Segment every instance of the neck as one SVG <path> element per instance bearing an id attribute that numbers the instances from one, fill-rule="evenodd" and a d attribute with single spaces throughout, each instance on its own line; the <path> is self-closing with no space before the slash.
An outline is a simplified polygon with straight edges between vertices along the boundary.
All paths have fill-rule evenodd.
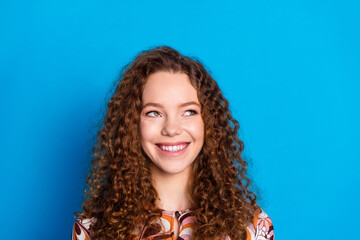
<path id="1" fill-rule="evenodd" d="M 187 209 L 191 207 L 189 194 L 188 189 L 189 179 L 191 170 L 190 167 L 183 172 L 176 174 L 171 174 L 163 172 L 155 166 L 151 166 L 151 171 L 153 183 L 156 190 L 159 198 L 156 203 L 159 208 L 164 210 L 171 211 L 183 210 Z"/>

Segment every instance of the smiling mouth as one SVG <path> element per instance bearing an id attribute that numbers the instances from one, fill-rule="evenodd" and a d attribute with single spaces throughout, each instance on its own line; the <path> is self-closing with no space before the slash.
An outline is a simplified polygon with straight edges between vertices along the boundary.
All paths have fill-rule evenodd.
<path id="1" fill-rule="evenodd" d="M 169 152 L 179 152 L 186 148 L 189 144 L 190 143 L 183 143 L 174 145 L 162 144 L 156 144 L 162 151 Z"/>

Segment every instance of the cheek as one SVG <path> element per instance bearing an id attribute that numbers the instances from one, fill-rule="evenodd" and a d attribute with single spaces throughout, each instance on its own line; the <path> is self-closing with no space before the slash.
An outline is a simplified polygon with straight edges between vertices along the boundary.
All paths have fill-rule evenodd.
<path id="1" fill-rule="evenodd" d="M 152 140 L 152 139 L 155 135 L 156 130 L 156 126 L 148 121 L 140 121 L 140 131 L 141 143 L 144 144 L 147 142 Z"/>
<path id="2" fill-rule="evenodd" d="M 149 124 L 144 121 L 140 121 L 140 139 L 141 147 L 147 156 L 149 156 L 150 153 L 149 148 L 149 143 L 151 135 L 152 134 L 148 131 L 151 131 L 151 127 L 149 127 Z"/>
<path id="3" fill-rule="evenodd" d="M 197 130 L 197 135 L 199 136 L 199 140 L 200 138 L 203 143 L 205 134 L 204 127 L 204 122 L 201 120 L 199 123 Z"/>
<path id="4" fill-rule="evenodd" d="M 187 126 L 188 131 L 189 131 L 195 140 L 204 142 L 204 124 L 202 119 L 198 119 L 198 120 L 192 123 Z"/>
<path id="5" fill-rule="evenodd" d="M 141 142 L 143 143 L 144 140 L 147 139 L 149 128 L 147 126 L 146 122 L 142 121 L 140 121 L 140 132 Z"/>

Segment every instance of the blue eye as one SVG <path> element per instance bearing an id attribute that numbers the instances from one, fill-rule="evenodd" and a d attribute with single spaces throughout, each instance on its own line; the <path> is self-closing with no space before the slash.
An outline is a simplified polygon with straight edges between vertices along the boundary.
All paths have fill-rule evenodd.
<path id="1" fill-rule="evenodd" d="M 194 115 L 198 113 L 194 110 L 188 110 L 186 111 L 185 111 L 184 115 L 187 116 Z"/>
<path id="2" fill-rule="evenodd" d="M 145 114 L 146 115 L 152 117 L 156 117 L 160 116 L 160 113 L 156 111 L 150 111 Z"/>

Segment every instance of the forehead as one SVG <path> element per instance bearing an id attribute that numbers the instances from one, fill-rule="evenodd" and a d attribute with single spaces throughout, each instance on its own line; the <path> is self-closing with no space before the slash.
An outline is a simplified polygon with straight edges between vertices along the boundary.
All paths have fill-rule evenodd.
<path id="1" fill-rule="evenodd" d="M 159 72 L 149 75 L 143 90 L 142 98 L 143 104 L 150 102 L 152 102 L 171 105 L 190 101 L 194 101 L 198 103 L 197 90 L 192 86 L 188 77 L 185 73 Z"/>

